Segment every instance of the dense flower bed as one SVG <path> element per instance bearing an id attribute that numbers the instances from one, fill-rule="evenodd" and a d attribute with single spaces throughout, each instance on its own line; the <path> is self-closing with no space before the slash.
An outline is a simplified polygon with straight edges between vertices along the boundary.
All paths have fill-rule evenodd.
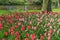
<path id="1" fill-rule="evenodd" d="M 12 14 L 12 13 L 8 15 L 4 15 L 0 16 L 0 40 L 60 40 L 60 15 L 56 13 L 51 12 L 47 13 L 45 12 L 41 12 L 35 13 L 37 12 L 33 12 L 27 13 L 29 12 L 25 13 L 16 13 Z"/>

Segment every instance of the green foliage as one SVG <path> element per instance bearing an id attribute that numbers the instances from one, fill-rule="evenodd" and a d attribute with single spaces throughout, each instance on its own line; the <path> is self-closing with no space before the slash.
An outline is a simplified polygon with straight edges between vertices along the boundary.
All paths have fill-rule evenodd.
<path id="1" fill-rule="evenodd" d="M 37 5 L 41 5 L 42 7 L 43 0 L 39 0 L 35 2 L 32 2 Z"/>
<path id="2" fill-rule="evenodd" d="M 4 35 L 3 31 L 0 31 L 0 39 L 4 37 Z"/>
<path id="3" fill-rule="evenodd" d="M 23 1 L 19 0 L 21 1 L 17 0 L 13 0 L 15 1 L 11 0 L 13 1 L 5 0 L 1 0 L 0 3 L 0 5 L 12 5 L 23 4 Z"/>

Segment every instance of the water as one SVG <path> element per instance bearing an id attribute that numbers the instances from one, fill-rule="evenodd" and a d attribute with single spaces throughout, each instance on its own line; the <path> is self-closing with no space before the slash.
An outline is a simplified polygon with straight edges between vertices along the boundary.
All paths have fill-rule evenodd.
<path id="1" fill-rule="evenodd" d="M 0 10 L 11 10 L 15 9 L 24 10 L 40 10 L 41 9 L 40 5 L 11 5 L 7 6 L 9 5 L 3 5 L 5 6 L 0 6 Z"/>

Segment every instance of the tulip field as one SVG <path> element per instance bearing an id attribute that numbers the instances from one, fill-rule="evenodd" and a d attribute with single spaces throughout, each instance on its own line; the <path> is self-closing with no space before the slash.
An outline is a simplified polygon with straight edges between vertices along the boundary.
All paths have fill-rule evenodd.
<path id="1" fill-rule="evenodd" d="M 20 13 L 16 12 L 15 13 L 5 14 L 1 15 L 0 18 L 0 40 L 60 40 L 60 11 L 59 13 L 55 12 L 47 12 L 49 13 L 45 12 L 26 12 L 22 13 L 24 12 L 18 12 Z"/>

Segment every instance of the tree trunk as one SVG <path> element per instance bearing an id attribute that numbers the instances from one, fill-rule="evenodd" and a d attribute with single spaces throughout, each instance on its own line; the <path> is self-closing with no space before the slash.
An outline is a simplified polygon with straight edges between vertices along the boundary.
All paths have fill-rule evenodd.
<path id="1" fill-rule="evenodd" d="M 52 11 L 51 6 L 52 0 L 50 0 L 48 2 L 47 9 L 48 13 L 50 11 Z"/>
<path id="2" fill-rule="evenodd" d="M 51 11 L 51 0 L 43 0 L 42 9 L 42 11 L 46 11 L 47 9 L 48 12 Z"/>
<path id="3" fill-rule="evenodd" d="M 42 11 L 48 10 L 47 9 L 48 0 L 43 0 L 42 9 Z"/>
<path id="4" fill-rule="evenodd" d="M 60 0 L 58 0 L 58 7 L 60 7 Z"/>

